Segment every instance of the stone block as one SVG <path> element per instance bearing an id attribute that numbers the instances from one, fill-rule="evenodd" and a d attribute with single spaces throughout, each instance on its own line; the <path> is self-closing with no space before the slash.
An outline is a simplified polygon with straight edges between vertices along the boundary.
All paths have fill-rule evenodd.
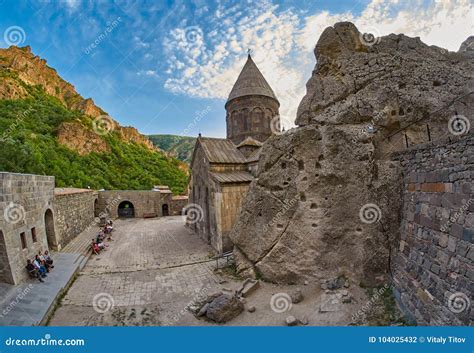
<path id="1" fill-rule="evenodd" d="M 472 228 L 465 228 L 463 232 L 463 240 L 470 243 L 474 243 L 473 238 L 474 240 L 474 229 Z"/>
<path id="2" fill-rule="evenodd" d="M 448 250 L 454 253 L 456 251 L 456 247 L 458 239 L 452 236 L 450 236 L 448 242 Z"/>

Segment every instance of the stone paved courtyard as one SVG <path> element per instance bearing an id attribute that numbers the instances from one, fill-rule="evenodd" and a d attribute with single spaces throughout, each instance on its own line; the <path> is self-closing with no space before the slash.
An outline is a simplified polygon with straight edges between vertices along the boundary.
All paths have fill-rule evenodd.
<path id="1" fill-rule="evenodd" d="M 242 281 L 225 272 L 215 272 L 216 265 L 211 248 L 189 229 L 184 224 L 182 217 L 165 217 L 167 218 L 118 220 L 114 224 L 114 240 L 110 242 L 108 250 L 98 255 L 92 255 L 78 277 L 62 300 L 48 325 L 135 325 L 139 326 L 152 325 L 212 325 L 213 323 L 198 319 L 185 309 L 187 305 L 217 291 L 221 291 L 231 293 L 239 287 Z M 281 286 L 262 282 L 260 288 L 246 300 L 246 307 L 255 306 L 257 311 L 251 313 L 246 310 L 226 325 L 284 325 L 286 316 L 291 315 L 306 319 L 310 325 L 349 325 L 351 314 L 358 305 L 365 303 L 367 299 L 360 289 L 351 291 L 359 304 L 345 304 L 327 312 L 320 312 L 319 308 L 327 298 L 318 283 L 311 283 L 306 286 L 302 286 L 305 299 L 303 303 L 294 305 L 283 312 L 272 311 L 270 304 L 272 296 L 277 293 L 290 293 L 296 286 Z"/>

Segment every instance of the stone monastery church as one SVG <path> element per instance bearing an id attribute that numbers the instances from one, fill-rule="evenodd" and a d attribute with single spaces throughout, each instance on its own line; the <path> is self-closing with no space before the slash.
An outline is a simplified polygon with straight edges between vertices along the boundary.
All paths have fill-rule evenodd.
<path id="1" fill-rule="evenodd" d="M 228 236 L 240 212 L 241 204 L 256 173 L 262 144 L 279 128 L 279 102 L 270 86 L 249 54 L 248 59 L 232 89 L 225 105 L 226 112 L 227 138 L 207 138 L 199 135 L 194 149 L 191 163 L 192 175 L 190 183 L 190 204 L 199 209 L 199 218 L 189 222 L 194 231 L 202 238 L 209 243 L 220 253 L 232 249 L 232 244 Z"/>

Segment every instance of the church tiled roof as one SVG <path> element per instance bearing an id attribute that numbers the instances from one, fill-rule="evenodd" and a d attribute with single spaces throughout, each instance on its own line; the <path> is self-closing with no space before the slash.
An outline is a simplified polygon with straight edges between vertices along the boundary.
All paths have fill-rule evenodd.
<path id="1" fill-rule="evenodd" d="M 247 61 L 244 66 L 228 97 L 227 103 L 233 99 L 244 96 L 254 95 L 258 95 L 265 96 L 272 98 L 278 101 L 272 89 L 256 65 L 249 54 Z"/>
<path id="2" fill-rule="evenodd" d="M 212 177 L 217 181 L 221 183 L 242 183 L 242 182 L 246 183 L 251 182 L 254 178 L 251 174 L 245 171 L 233 171 L 235 172 L 215 173 L 211 173 Z"/>
<path id="3" fill-rule="evenodd" d="M 211 163 L 225 163 L 232 164 L 245 163 L 246 159 L 244 155 L 238 150 L 231 140 L 219 138 L 211 138 L 199 137 L 198 140 L 202 147 L 204 152 Z"/>

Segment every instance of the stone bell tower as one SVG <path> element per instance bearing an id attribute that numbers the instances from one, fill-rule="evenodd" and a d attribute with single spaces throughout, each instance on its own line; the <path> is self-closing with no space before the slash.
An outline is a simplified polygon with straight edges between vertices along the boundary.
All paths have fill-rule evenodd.
<path id="1" fill-rule="evenodd" d="M 263 142 L 273 134 L 272 127 L 279 128 L 279 123 L 275 120 L 279 114 L 279 108 L 280 104 L 275 95 L 272 89 L 254 62 L 249 54 L 247 60 L 230 93 L 227 101 L 225 105 L 226 110 L 227 138 L 237 145 L 249 137 L 261 142 Z"/>

